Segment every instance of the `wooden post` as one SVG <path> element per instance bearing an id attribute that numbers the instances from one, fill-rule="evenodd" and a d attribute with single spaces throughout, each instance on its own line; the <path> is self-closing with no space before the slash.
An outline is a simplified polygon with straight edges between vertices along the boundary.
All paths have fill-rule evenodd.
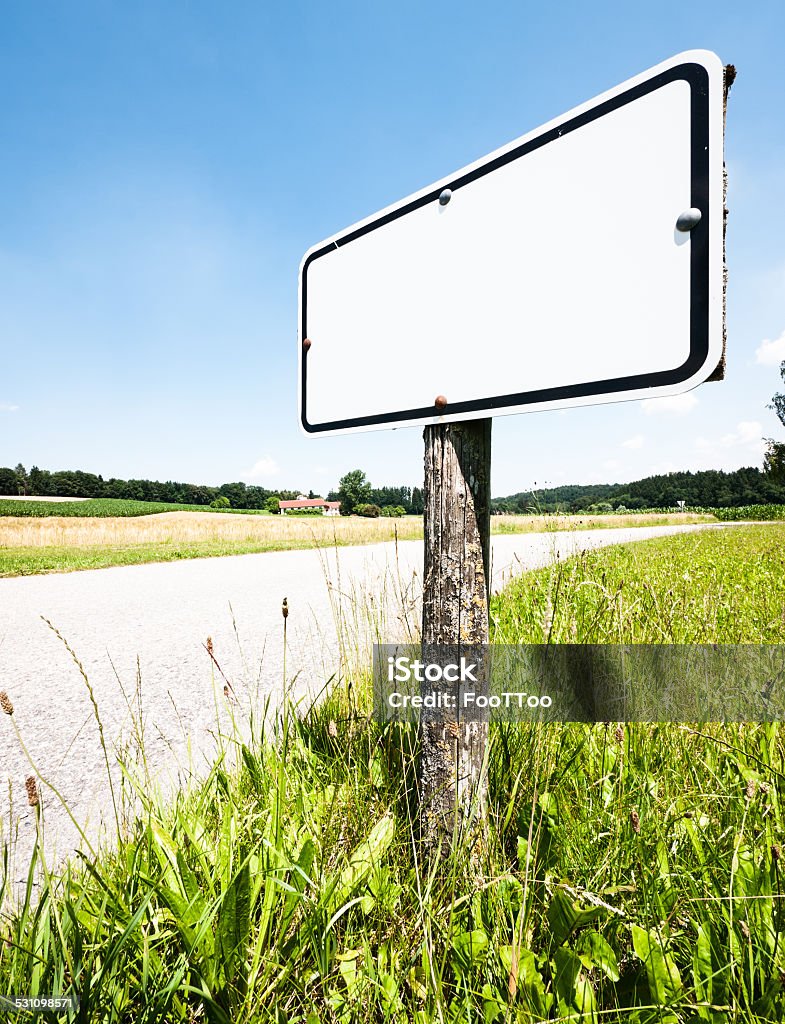
<path id="1" fill-rule="evenodd" d="M 473 645 L 489 643 L 489 610 L 491 419 L 427 426 L 424 431 L 425 451 L 424 524 L 423 645 Z M 484 762 L 488 730 L 488 722 L 462 721 L 459 712 L 423 711 L 420 722 L 421 759 L 419 769 L 420 836 L 428 856 L 449 848 L 455 835 L 465 840 L 468 830 L 485 816 L 487 791 Z M 458 685 L 441 684 L 441 689 L 458 693 Z"/>

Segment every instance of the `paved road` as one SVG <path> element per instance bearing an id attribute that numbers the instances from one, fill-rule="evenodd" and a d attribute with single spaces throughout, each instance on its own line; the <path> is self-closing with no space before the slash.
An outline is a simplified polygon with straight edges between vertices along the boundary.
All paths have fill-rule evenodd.
<path id="1" fill-rule="evenodd" d="M 98 708 L 111 762 L 116 747 L 133 740 L 133 719 L 144 722 L 144 746 L 151 773 L 166 787 L 177 783 L 177 776 L 204 769 L 214 753 L 217 722 L 229 730 L 232 705 L 224 696 L 224 673 L 240 708 L 281 697 L 283 682 L 282 598 L 289 599 L 287 677 L 296 676 L 296 693 L 317 692 L 339 665 L 338 634 L 346 636 L 350 652 L 371 629 L 388 642 L 406 639 L 418 623 L 422 550 L 420 541 L 326 550 L 289 551 L 0 580 L 0 690 L 7 690 L 15 706 L 13 720 L 0 714 L 0 841 L 10 836 L 16 847 L 14 881 L 22 879 L 35 833 L 35 819 L 25 797 L 24 780 L 32 771 L 13 730 L 15 723 L 39 772 L 59 789 L 80 825 L 94 838 L 102 816 L 114 823 L 105 763 L 86 677 Z M 513 575 L 583 549 L 704 527 L 634 528 L 493 537 L 493 590 L 498 590 Z M 54 795 L 44 790 L 45 835 L 51 859 L 68 854 L 77 844 L 77 833 Z M 210 636 L 219 673 L 204 648 Z"/>

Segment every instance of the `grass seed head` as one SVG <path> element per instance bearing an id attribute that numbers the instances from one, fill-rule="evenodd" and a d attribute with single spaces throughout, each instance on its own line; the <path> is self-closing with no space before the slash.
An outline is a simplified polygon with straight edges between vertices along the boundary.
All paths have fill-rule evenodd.
<path id="1" fill-rule="evenodd" d="M 37 788 L 36 781 L 34 776 L 28 776 L 25 783 L 27 794 L 28 804 L 33 807 L 37 806 L 39 803 L 39 796 Z"/>
<path id="2" fill-rule="evenodd" d="M 640 822 L 640 818 L 639 814 L 637 810 L 633 808 L 630 813 L 630 819 L 633 830 L 636 834 L 640 834 L 641 829 Z"/>
<path id="3" fill-rule="evenodd" d="M 6 715 L 13 715 L 14 711 L 14 707 L 6 691 L 0 691 L 0 708 Z"/>
<path id="4" fill-rule="evenodd" d="M 289 612 L 288 606 L 288 602 L 285 596 L 282 603 L 282 615 L 285 620 L 288 616 Z"/>
<path id="5" fill-rule="evenodd" d="M 206 648 L 209 655 L 212 656 L 213 654 L 213 641 L 211 636 L 207 636 Z"/>

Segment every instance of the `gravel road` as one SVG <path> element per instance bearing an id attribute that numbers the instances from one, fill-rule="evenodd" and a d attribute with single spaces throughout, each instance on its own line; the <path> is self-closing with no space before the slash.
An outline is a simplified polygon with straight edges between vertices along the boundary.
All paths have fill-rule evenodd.
<path id="1" fill-rule="evenodd" d="M 18 742 L 21 736 L 41 776 L 56 786 L 91 839 L 98 837 L 102 819 L 115 829 L 105 762 L 87 680 L 98 707 L 109 758 L 133 736 L 133 720 L 144 722 L 144 744 L 148 766 L 163 786 L 176 785 L 189 771 L 204 771 L 214 753 L 217 721 L 228 727 L 231 704 L 224 696 L 224 674 L 240 707 L 269 698 L 274 705 L 281 693 L 283 670 L 281 599 L 288 598 L 287 678 L 295 676 L 296 693 L 317 692 L 338 666 L 338 635 L 342 630 L 356 650 L 356 638 L 376 626 L 385 641 L 404 640 L 419 617 L 422 542 L 278 552 L 0 580 L 0 690 L 7 690 L 16 709 L 12 719 L 0 714 L 0 841 L 12 839 L 14 886 L 23 881 L 37 827 L 23 787 L 32 769 Z M 684 526 L 493 536 L 493 589 L 498 591 L 511 576 L 581 550 L 709 527 Z M 54 794 L 43 787 L 46 848 L 52 861 L 71 853 L 79 835 Z M 209 636 L 220 671 L 214 667 L 205 646 Z"/>

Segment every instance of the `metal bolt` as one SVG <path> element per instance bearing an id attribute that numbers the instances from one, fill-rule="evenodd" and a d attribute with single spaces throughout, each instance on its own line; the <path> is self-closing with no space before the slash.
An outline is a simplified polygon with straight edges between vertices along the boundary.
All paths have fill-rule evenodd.
<path id="1" fill-rule="evenodd" d="M 445 408 L 447 404 L 447 398 L 442 395 L 438 395 L 435 399 L 434 404 L 436 408 L 441 410 Z"/>
<path id="2" fill-rule="evenodd" d="M 691 231 L 700 221 L 702 217 L 702 211 L 696 208 L 689 208 L 681 213 L 678 217 L 676 223 L 677 230 L 684 232 Z"/>
<path id="3" fill-rule="evenodd" d="M 452 192 L 449 188 L 445 188 L 439 195 L 439 204 L 442 206 L 446 206 L 450 201 L 452 196 Z"/>
<path id="4" fill-rule="evenodd" d="M 312 343 L 309 338 L 304 338 L 302 344 L 303 349 L 306 353 L 310 348 Z"/>

